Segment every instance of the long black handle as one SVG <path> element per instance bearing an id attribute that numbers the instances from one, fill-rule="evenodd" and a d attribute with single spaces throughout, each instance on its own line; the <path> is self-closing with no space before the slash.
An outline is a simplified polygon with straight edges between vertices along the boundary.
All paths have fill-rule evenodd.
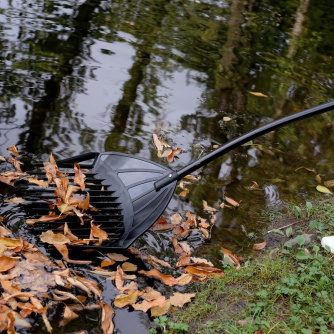
<path id="1" fill-rule="evenodd" d="M 214 151 L 194 162 L 177 171 L 175 171 L 163 177 L 155 182 L 154 186 L 157 191 L 169 184 L 175 181 L 179 181 L 185 176 L 200 168 L 234 149 L 256 138 L 279 128 L 300 120 L 301 120 L 329 111 L 334 109 L 334 101 L 328 103 L 299 112 L 282 118 L 269 123 L 247 133 L 237 138 L 230 141 Z"/>

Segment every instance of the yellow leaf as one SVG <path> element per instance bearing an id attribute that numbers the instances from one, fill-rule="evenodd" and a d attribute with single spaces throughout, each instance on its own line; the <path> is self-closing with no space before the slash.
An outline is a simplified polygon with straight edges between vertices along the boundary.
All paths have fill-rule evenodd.
<path id="1" fill-rule="evenodd" d="M 151 308 L 151 316 L 153 317 L 157 317 L 163 315 L 167 313 L 169 309 L 171 304 L 169 300 L 167 300 L 160 306 L 155 306 Z"/>
<path id="2" fill-rule="evenodd" d="M 268 98 L 268 96 L 260 92 L 253 92 L 249 91 L 250 94 L 260 97 L 263 97 Z"/>
<path id="3" fill-rule="evenodd" d="M 22 245 L 22 241 L 20 239 L 8 238 L 4 237 L 0 237 L 0 243 L 7 247 L 21 247 Z"/>
<path id="4" fill-rule="evenodd" d="M 322 193 L 327 193 L 332 194 L 332 192 L 327 188 L 323 186 L 319 185 L 316 187 L 317 191 L 318 191 Z"/>
<path id="5" fill-rule="evenodd" d="M 121 294 L 116 297 L 114 301 L 114 306 L 120 308 L 122 308 L 128 305 L 131 305 L 136 303 L 138 297 L 139 291 L 136 291 L 128 295 L 124 294 Z"/>

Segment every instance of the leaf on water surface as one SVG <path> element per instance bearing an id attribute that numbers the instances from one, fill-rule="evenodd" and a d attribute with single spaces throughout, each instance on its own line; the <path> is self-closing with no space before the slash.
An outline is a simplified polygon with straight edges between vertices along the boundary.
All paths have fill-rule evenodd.
<path id="1" fill-rule="evenodd" d="M 129 258 L 121 254 L 115 253 L 107 253 L 107 256 L 111 259 L 112 259 L 117 262 L 123 262 L 128 260 Z"/>
<path id="2" fill-rule="evenodd" d="M 65 305 L 64 314 L 63 313 L 63 318 L 59 323 L 60 326 L 64 326 L 68 324 L 71 321 L 79 317 L 79 315 L 72 311 L 69 307 Z"/>
<path id="3" fill-rule="evenodd" d="M 116 289 L 121 292 L 123 291 L 124 279 L 124 273 L 120 265 L 117 266 L 115 281 Z"/>
<path id="4" fill-rule="evenodd" d="M 174 226 L 170 223 L 168 223 L 166 219 L 162 217 L 161 217 L 154 223 L 153 228 L 153 230 L 156 231 L 163 231 L 172 229 Z"/>
<path id="5" fill-rule="evenodd" d="M 111 259 L 107 258 L 109 259 L 105 259 L 101 262 L 100 267 L 107 267 L 116 263 L 115 260 Z"/>
<path id="6" fill-rule="evenodd" d="M 188 194 L 190 190 L 188 189 L 186 189 L 182 191 L 179 195 L 179 196 L 184 197 Z"/>
<path id="7" fill-rule="evenodd" d="M 264 242 L 256 244 L 253 245 L 253 250 L 261 250 L 265 248 L 266 246 L 266 241 L 264 241 Z"/>
<path id="8" fill-rule="evenodd" d="M 72 260 L 69 258 L 69 254 L 68 249 L 65 244 L 62 244 L 56 243 L 52 245 L 60 252 L 66 262 L 70 263 L 79 264 L 89 264 L 93 261 L 79 260 Z"/>
<path id="9" fill-rule="evenodd" d="M 172 163 L 175 157 L 176 156 L 180 153 L 182 149 L 180 148 L 175 148 L 177 149 L 172 149 L 170 154 L 167 157 L 167 161 L 171 163 L 171 161 Z"/>
<path id="10" fill-rule="evenodd" d="M 163 146 L 161 142 L 156 134 L 153 134 L 153 140 L 156 147 L 158 151 L 162 152 L 163 148 Z"/>
<path id="11" fill-rule="evenodd" d="M 326 193 L 331 194 L 333 193 L 327 188 L 323 186 L 319 185 L 316 187 L 316 190 L 322 193 Z"/>
<path id="12" fill-rule="evenodd" d="M 203 209 L 204 211 L 209 213 L 212 214 L 213 214 L 218 211 L 218 210 L 208 205 L 207 201 L 203 200 L 202 201 L 203 205 Z"/>
<path id="13" fill-rule="evenodd" d="M 133 264 L 129 262 L 124 262 L 122 265 L 123 272 L 124 271 L 128 271 L 133 272 L 137 271 L 138 268 L 137 265 Z"/>
<path id="14" fill-rule="evenodd" d="M 224 196 L 224 200 L 231 205 L 235 207 L 238 207 L 240 203 L 239 201 L 239 203 L 234 200 L 233 199 L 226 196 Z"/>
<path id="15" fill-rule="evenodd" d="M 162 307 L 164 306 L 166 302 L 166 298 L 163 296 L 159 296 L 157 299 L 149 301 L 148 300 L 144 300 L 140 303 L 133 304 L 131 305 L 134 309 L 138 311 L 142 311 L 146 313 L 148 310 L 154 307 Z"/>
<path id="16" fill-rule="evenodd" d="M 47 230 L 49 231 L 42 232 L 40 236 L 40 240 L 43 242 L 54 245 L 57 244 L 63 244 L 70 243 L 70 239 L 67 238 L 64 234 L 60 233 L 55 233 L 51 230 Z"/>
<path id="17" fill-rule="evenodd" d="M 149 301 L 151 301 L 160 298 L 162 295 L 159 291 L 155 290 L 151 287 L 147 286 L 145 289 L 140 292 L 139 296 L 143 299 Z"/>
<path id="18" fill-rule="evenodd" d="M 260 187 L 256 181 L 252 181 L 253 184 L 252 184 L 251 188 L 254 189 L 259 189 Z"/>
<path id="19" fill-rule="evenodd" d="M 121 294 L 117 296 L 116 297 L 114 301 L 114 306 L 120 308 L 122 308 L 129 305 L 135 304 L 137 300 L 139 293 L 139 291 L 135 291 L 131 293 L 127 295 L 128 294 Z"/>
<path id="20" fill-rule="evenodd" d="M 138 272 L 147 276 L 152 276 L 159 279 L 160 280 L 166 285 L 170 286 L 177 285 L 178 283 L 177 279 L 170 275 L 165 275 L 160 272 L 156 269 L 153 269 L 149 271 L 148 272 L 142 271 Z"/>
<path id="21" fill-rule="evenodd" d="M 13 156 L 18 157 L 20 154 L 17 149 L 15 145 L 12 145 L 7 149 Z"/>
<path id="22" fill-rule="evenodd" d="M 104 302 L 102 302 L 101 305 L 102 310 L 101 319 L 101 328 L 103 332 L 103 334 L 112 334 L 114 331 L 114 326 L 113 321 L 114 313 L 115 313 L 111 306 Z"/>
<path id="23" fill-rule="evenodd" d="M 1 237 L 11 234 L 12 232 L 8 229 L 0 225 L 0 237 Z"/>
<path id="24" fill-rule="evenodd" d="M 184 306 L 184 304 L 188 303 L 192 300 L 190 299 L 196 297 L 196 293 L 182 293 L 176 292 L 170 297 L 170 301 L 171 305 L 178 307 L 180 307 L 180 308 Z"/>
<path id="25" fill-rule="evenodd" d="M 268 96 L 260 92 L 255 92 L 249 91 L 250 94 L 260 97 L 268 98 Z"/>
<path id="26" fill-rule="evenodd" d="M 225 275 L 221 269 L 209 267 L 191 266 L 192 265 L 185 267 L 185 271 L 186 271 L 190 274 L 203 278 L 209 278 L 207 277 L 217 276 L 223 278 Z"/>
<path id="27" fill-rule="evenodd" d="M 90 280 L 80 276 L 76 276 L 76 279 L 80 281 L 91 291 L 97 296 L 101 299 L 102 299 L 102 292 L 101 290 L 96 283 Z"/>

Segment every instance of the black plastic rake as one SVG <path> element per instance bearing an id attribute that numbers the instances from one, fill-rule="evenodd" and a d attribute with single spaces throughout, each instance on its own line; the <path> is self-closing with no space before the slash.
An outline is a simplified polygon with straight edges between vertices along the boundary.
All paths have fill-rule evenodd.
<path id="1" fill-rule="evenodd" d="M 75 156 L 58 162 L 58 167 L 71 168 L 75 162 L 80 163 L 81 168 L 87 168 L 91 170 L 86 176 L 86 190 L 90 195 L 90 203 L 99 210 L 89 213 L 97 225 L 101 225 L 102 229 L 108 233 L 109 239 L 98 246 L 90 245 L 79 245 L 74 247 L 96 248 L 100 250 L 121 249 L 127 248 L 146 231 L 151 227 L 164 211 L 171 199 L 178 181 L 187 175 L 236 148 L 262 135 L 294 122 L 332 110 L 334 106 L 334 101 L 325 104 L 299 112 L 272 122 L 260 127 L 229 142 L 207 155 L 177 171 L 173 171 L 159 164 L 143 158 L 115 152 L 107 152 L 103 153 L 93 152 Z M 29 198 L 32 204 L 28 205 L 30 218 L 38 218 L 49 213 L 50 208 L 46 201 L 41 199 L 54 199 L 54 189 L 29 186 Z M 84 225 L 80 225 L 75 216 L 67 216 L 66 220 L 73 234 L 82 239 L 89 238 L 90 230 L 90 220 L 85 221 Z M 32 228 L 37 233 L 52 229 L 57 231 L 64 221 L 36 223 Z M 69 174 L 69 178 L 73 183 L 73 174 Z"/>

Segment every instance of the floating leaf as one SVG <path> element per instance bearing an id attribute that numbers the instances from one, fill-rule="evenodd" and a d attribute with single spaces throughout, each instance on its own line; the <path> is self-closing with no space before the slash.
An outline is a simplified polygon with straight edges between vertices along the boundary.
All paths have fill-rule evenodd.
<path id="1" fill-rule="evenodd" d="M 14 156 L 17 157 L 20 155 L 15 145 L 10 146 L 7 150 Z"/>
<path id="2" fill-rule="evenodd" d="M 138 297 L 139 291 L 135 291 L 135 292 L 128 294 L 130 295 L 123 294 L 117 295 L 114 301 L 114 306 L 120 308 L 122 308 L 128 305 L 131 305 L 136 303 Z"/>
<path id="3" fill-rule="evenodd" d="M 207 201 L 203 200 L 202 199 L 203 209 L 203 210 L 211 214 L 213 214 L 218 211 L 218 210 L 208 205 Z"/>
<path id="4" fill-rule="evenodd" d="M 163 146 L 161 142 L 156 134 L 153 134 L 153 140 L 155 145 L 157 149 L 157 150 L 161 152 L 163 150 Z"/>
<path id="5" fill-rule="evenodd" d="M 101 324 L 101 328 L 103 332 L 103 334 L 112 334 L 114 331 L 113 317 L 115 312 L 114 311 L 108 304 L 103 302 L 102 305 Z"/>
<path id="6" fill-rule="evenodd" d="M 163 296 L 159 296 L 157 299 L 149 301 L 147 300 L 145 300 L 141 303 L 136 304 L 132 304 L 132 306 L 135 310 L 140 311 L 146 312 L 153 307 L 161 307 L 165 306 L 166 300 L 167 299 Z"/>
<path id="7" fill-rule="evenodd" d="M 316 190 L 322 193 L 326 193 L 331 194 L 333 193 L 327 188 L 323 186 L 319 185 L 316 187 Z"/>
<path id="8" fill-rule="evenodd" d="M 156 306 L 151 308 L 151 316 L 154 317 L 158 317 L 167 313 L 171 305 L 169 300 L 167 300 L 160 306 Z"/>
<path id="9" fill-rule="evenodd" d="M 165 275 L 158 271 L 159 270 L 154 269 L 147 272 L 141 272 L 148 276 L 152 276 L 157 278 L 159 279 L 165 284 L 169 286 L 177 285 L 178 283 L 177 279 L 169 275 Z"/>
<path id="10" fill-rule="evenodd" d="M 329 181 L 325 181 L 324 184 L 325 186 L 329 188 L 334 187 L 334 180 L 327 180 Z"/>
<path id="11" fill-rule="evenodd" d="M 124 262 L 122 265 L 123 272 L 124 271 L 128 271 L 132 272 L 137 271 L 138 268 L 137 265 L 133 264 L 129 262 Z"/>
<path id="12" fill-rule="evenodd" d="M 65 306 L 63 317 L 59 324 L 60 326 L 64 326 L 70 322 L 71 321 L 79 317 L 78 314 L 77 314 L 71 310 L 68 306 Z"/>
<path id="13" fill-rule="evenodd" d="M 115 253 L 107 253 L 107 256 L 111 259 L 112 259 L 117 262 L 123 262 L 128 260 L 129 258 L 121 254 Z"/>
<path id="14" fill-rule="evenodd" d="M 100 265 L 102 268 L 105 267 L 115 264 L 115 260 L 111 259 L 104 259 L 101 263 Z"/>

